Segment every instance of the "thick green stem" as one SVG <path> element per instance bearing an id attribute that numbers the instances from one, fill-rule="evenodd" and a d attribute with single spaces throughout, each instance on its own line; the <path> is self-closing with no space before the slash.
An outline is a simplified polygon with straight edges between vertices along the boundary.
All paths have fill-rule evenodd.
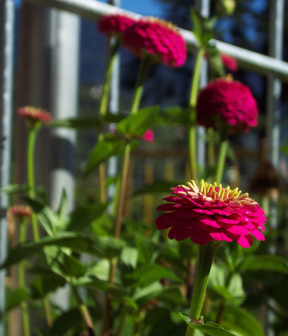
<path id="1" fill-rule="evenodd" d="M 29 128 L 28 138 L 27 155 L 27 172 L 28 184 L 30 188 L 29 191 L 29 197 L 33 199 L 35 198 L 35 190 L 34 167 L 34 154 L 36 138 L 38 131 L 38 127 L 34 126 L 36 127 Z M 53 321 L 51 315 L 50 306 L 48 301 L 46 297 L 44 297 L 43 302 L 47 324 L 49 328 L 52 327 Z M 31 218 L 32 222 L 32 226 L 34 239 L 37 242 L 40 238 L 39 230 L 36 216 L 33 212 Z"/>
<path id="2" fill-rule="evenodd" d="M 215 180 L 218 184 L 222 182 L 222 178 L 224 170 L 226 157 L 228 148 L 229 146 L 229 141 L 226 139 L 224 139 L 221 143 L 219 151 L 219 153 L 217 165 Z"/>
<path id="3" fill-rule="evenodd" d="M 73 286 L 71 286 L 71 289 L 74 296 L 77 302 L 79 311 L 80 311 L 82 318 L 87 328 L 87 330 L 89 334 L 89 336 L 95 336 L 95 334 L 92 320 L 89 312 L 87 308 L 83 302 L 77 290 L 78 289 Z"/>
<path id="4" fill-rule="evenodd" d="M 202 63 L 204 55 L 204 49 L 200 48 L 197 55 L 194 71 L 192 82 L 190 98 L 189 105 L 191 109 L 191 116 L 190 120 L 192 125 L 189 130 L 189 154 L 190 172 L 190 176 L 193 180 L 197 181 L 197 168 L 196 145 L 196 106 L 198 93 L 199 89 L 199 85 L 201 70 Z"/>
<path id="5" fill-rule="evenodd" d="M 209 139 L 208 144 L 208 150 L 207 148 L 208 156 L 208 166 L 210 167 L 214 167 L 215 159 L 215 149 L 213 137 L 214 131 L 212 128 L 209 128 L 207 132 L 208 132 Z"/>
<path id="6" fill-rule="evenodd" d="M 112 47 L 110 56 L 106 72 L 104 85 L 103 90 L 103 92 L 100 104 L 100 117 L 104 118 L 108 111 L 108 107 L 111 82 L 112 75 L 113 71 L 113 67 L 117 54 L 120 44 L 120 40 L 117 39 Z M 100 192 L 100 199 L 101 203 L 107 203 L 106 187 L 105 164 L 106 163 L 101 163 L 99 166 L 99 170 Z M 103 134 L 102 131 L 99 135 L 99 141 L 103 139 Z"/>
<path id="7" fill-rule="evenodd" d="M 34 154 L 36 137 L 38 132 L 37 128 L 30 128 L 29 131 L 28 138 L 27 159 L 27 170 L 28 184 L 30 188 L 29 191 L 29 197 L 33 199 L 35 198 L 35 189 L 34 168 Z M 32 217 L 32 225 L 34 240 L 38 241 L 40 237 L 39 232 L 36 215 L 33 212 Z"/>
<path id="8" fill-rule="evenodd" d="M 195 279 L 191 306 L 190 315 L 189 315 L 192 320 L 197 321 L 200 317 L 206 291 L 210 271 L 214 256 L 214 253 L 219 246 L 212 242 L 208 244 L 204 245 L 199 245 L 198 250 L 198 259 Z M 191 328 L 187 325 L 187 330 L 185 336 L 194 336 L 196 330 Z"/>
<path id="9" fill-rule="evenodd" d="M 24 336 L 30 336 L 30 326 L 29 313 L 28 306 L 26 302 L 27 301 L 22 301 L 21 304 L 22 312 L 23 324 L 23 328 Z M 24 262 L 20 262 L 18 268 L 18 283 L 20 288 L 25 288 L 25 269 Z M 26 226 L 24 222 L 23 221 L 20 225 L 19 234 L 19 242 L 21 243 L 25 243 L 26 239 Z"/>

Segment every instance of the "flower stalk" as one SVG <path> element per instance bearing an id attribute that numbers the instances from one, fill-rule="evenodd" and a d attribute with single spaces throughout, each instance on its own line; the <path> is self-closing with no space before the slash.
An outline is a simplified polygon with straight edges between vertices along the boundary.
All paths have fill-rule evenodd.
<path id="1" fill-rule="evenodd" d="M 101 118 L 105 117 L 108 111 L 108 106 L 110 91 L 110 85 L 112 76 L 113 68 L 117 54 L 118 51 L 120 46 L 121 41 L 120 39 L 116 39 L 116 40 L 112 47 L 111 52 L 110 58 L 108 63 L 103 90 L 103 92 L 100 104 L 100 111 L 99 113 Z M 99 170 L 100 192 L 100 199 L 101 203 L 107 203 L 106 184 L 105 168 L 105 164 L 104 162 L 99 165 Z M 102 131 L 99 135 L 99 141 L 103 139 L 103 133 Z"/>
<path id="2" fill-rule="evenodd" d="M 35 177 L 34 170 L 34 155 L 36 138 L 39 128 L 39 124 L 33 124 L 35 125 L 29 128 L 28 138 L 27 155 L 27 175 L 29 188 L 29 197 L 33 199 L 35 198 L 35 180 L 34 175 Z M 46 296 L 45 298 L 44 296 L 43 301 L 44 308 L 47 325 L 50 329 L 53 325 L 53 321 L 51 315 L 50 306 Z M 36 214 L 33 212 L 31 217 L 34 240 L 39 242 L 40 237 Z"/>
<path id="3" fill-rule="evenodd" d="M 199 48 L 197 56 L 194 71 L 192 82 L 189 106 L 191 109 L 191 113 L 190 120 L 192 125 L 189 130 L 189 152 L 190 174 L 190 178 L 197 181 L 197 169 L 196 146 L 196 134 L 197 130 L 196 121 L 196 106 L 198 93 L 199 89 L 199 85 L 201 70 L 204 54 L 204 48 Z"/>
<path id="4" fill-rule="evenodd" d="M 220 246 L 219 242 L 212 242 L 205 245 L 198 245 L 198 260 L 196 269 L 196 273 L 193 292 L 192 300 L 191 304 L 190 315 L 189 315 L 192 320 L 197 321 L 200 317 L 201 312 L 207 287 L 208 281 L 209 276 L 215 252 Z M 196 330 L 191 328 L 188 325 L 185 336 L 194 336 Z"/>
<path id="5" fill-rule="evenodd" d="M 217 165 L 215 178 L 215 182 L 219 184 L 220 183 L 222 182 L 223 172 L 224 172 L 225 164 L 227 153 L 229 146 L 228 134 L 227 134 L 226 130 L 225 130 L 221 132 L 221 144 L 220 144 L 218 160 Z"/>

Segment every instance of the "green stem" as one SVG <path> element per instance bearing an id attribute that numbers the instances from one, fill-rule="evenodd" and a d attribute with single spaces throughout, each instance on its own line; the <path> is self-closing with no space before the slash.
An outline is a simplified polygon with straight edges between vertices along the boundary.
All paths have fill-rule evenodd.
<path id="1" fill-rule="evenodd" d="M 89 334 L 89 336 L 95 336 L 95 334 L 92 320 L 89 312 L 87 308 L 83 302 L 77 290 L 78 289 L 73 286 L 71 286 L 71 289 L 74 296 L 77 302 L 79 310 L 81 314 L 83 320 L 87 328 L 87 330 Z"/>
<path id="2" fill-rule="evenodd" d="M 208 132 L 209 139 L 208 146 L 208 151 L 207 149 L 208 155 L 208 166 L 210 167 L 214 167 L 215 152 L 213 136 L 214 130 L 211 128 L 209 128 L 207 132 Z"/>
<path id="3" fill-rule="evenodd" d="M 29 128 L 28 138 L 27 153 L 27 172 L 28 184 L 30 188 L 29 191 L 29 197 L 33 199 L 35 198 L 35 190 L 34 167 L 34 155 L 36 138 L 38 131 L 38 127 L 37 126 Z M 50 306 L 48 301 L 46 297 L 44 297 L 43 302 L 45 313 L 47 325 L 51 329 L 53 322 L 51 315 Z M 31 219 L 32 221 L 33 236 L 35 241 L 39 241 L 40 237 L 36 214 L 32 213 Z"/>
<path id="4" fill-rule="evenodd" d="M 214 253 L 219 246 L 219 244 L 211 243 L 204 245 L 198 245 L 198 259 L 195 279 L 191 306 L 190 315 L 189 315 L 192 320 L 197 321 L 200 317 L 206 291 L 209 275 L 214 256 Z M 188 325 L 185 336 L 194 336 L 196 330 L 191 328 Z"/>
<path id="5" fill-rule="evenodd" d="M 119 239 L 121 234 L 122 220 L 124 209 L 127 184 L 129 168 L 130 157 L 131 151 L 131 144 L 129 141 L 125 146 L 124 158 L 123 159 L 121 176 L 115 193 L 113 202 L 114 204 L 114 210 L 117 209 L 116 221 L 115 226 L 115 238 Z M 143 90 L 143 86 L 145 79 L 152 64 L 150 57 L 145 57 L 142 61 L 136 82 L 133 100 L 131 106 L 131 114 L 136 114 L 139 108 L 142 96 Z M 106 297 L 104 311 L 102 321 L 102 336 L 106 336 L 108 332 L 109 322 L 109 310 L 111 298 L 108 294 Z M 113 285 L 114 279 L 114 275 L 116 270 L 117 262 L 111 262 L 110 266 L 110 270 L 109 283 Z M 119 200 L 118 206 L 114 203 L 114 199 Z"/>
<path id="6" fill-rule="evenodd" d="M 226 139 L 224 139 L 221 143 L 219 153 L 217 167 L 216 171 L 215 182 L 219 184 L 220 183 L 222 182 L 222 178 L 225 165 L 225 163 L 227 152 L 229 145 L 229 141 Z"/>
<path id="7" fill-rule="evenodd" d="M 23 324 L 23 328 L 24 336 L 30 336 L 30 326 L 29 313 L 28 306 L 26 302 L 27 301 L 22 301 L 21 304 L 22 312 Z M 19 287 L 21 288 L 25 288 L 25 269 L 24 262 L 20 262 L 18 268 L 18 279 Z M 24 222 L 23 221 L 20 225 L 19 234 L 19 242 L 21 243 L 25 243 L 26 239 L 26 226 Z"/>
<path id="8" fill-rule="evenodd" d="M 194 71 L 192 82 L 190 98 L 189 105 L 191 109 L 191 125 L 189 131 L 189 153 L 190 173 L 190 177 L 197 183 L 197 168 L 196 145 L 196 106 L 198 93 L 199 89 L 199 85 L 201 70 L 202 63 L 204 55 L 204 48 L 199 48 L 197 56 Z"/>
<path id="9" fill-rule="evenodd" d="M 104 118 L 108 111 L 109 95 L 110 94 L 111 80 L 113 71 L 113 67 L 121 41 L 117 39 L 112 47 L 110 56 L 106 72 L 104 85 L 103 90 L 103 92 L 100 104 L 100 117 Z M 99 171 L 100 193 L 100 199 L 101 203 L 107 203 L 106 184 L 105 167 L 105 163 L 101 163 L 99 166 Z M 103 139 L 103 134 L 102 131 L 99 135 L 99 141 Z"/>
<path id="10" fill-rule="evenodd" d="M 34 168 L 34 154 L 36 138 L 38 131 L 39 130 L 35 127 L 29 129 L 28 139 L 27 158 L 27 170 L 28 184 L 30 188 L 29 191 L 29 197 L 33 199 L 35 198 L 35 189 Z M 36 215 L 33 212 L 32 217 L 32 225 L 34 240 L 38 241 L 40 237 L 39 232 Z"/>
<path id="11" fill-rule="evenodd" d="M 117 54 L 121 41 L 117 39 L 112 47 L 111 52 L 111 53 L 107 67 L 104 84 L 103 88 L 103 92 L 100 105 L 100 116 L 103 117 L 107 114 L 108 108 L 109 97 L 110 91 L 110 87 L 111 79 L 113 71 L 113 67 Z"/>

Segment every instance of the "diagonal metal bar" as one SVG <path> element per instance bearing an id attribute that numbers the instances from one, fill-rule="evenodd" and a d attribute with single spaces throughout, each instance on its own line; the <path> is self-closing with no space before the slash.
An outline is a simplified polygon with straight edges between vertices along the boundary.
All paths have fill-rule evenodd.
<path id="1" fill-rule="evenodd" d="M 13 85 L 12 87 L 13 75 L 13 67 L 14 13 L 14 4 L 13 0 L 0 0 L 0 44 L 1 48 L 0 53 L 0 118 L 1 122 L 0 127 L 1 152 L 0 161 L 0 187 L 6 186 L 9 182 L 10 178 L 11 144 L 11 125 L 12 105 Z M 8 195 L 2 193 L 0 196 L 0 264 L 5 260 L 7 253 L 7 226 L 5 214 L 9 203 Z M 5 322 L 4 318 L 5 310 L 5 283 L 6 273 L 4 269 L 0 273 L 0 336 L 4 336 L 5 332 Z"/>
<path id="2" fill-rule="evenodd" d="M 216 40 L 211 40 L 212 43 L 215 43 L 220 51 L 228 54 L 236 58 L 241 68 L 251 69 L 252 71 L 266 75 L 273 73 L 279 76 L 284 81 L 288 82 L 288 63 L 277 59 L 254 52 Z M 53 7 L 71 12 L 91 20 L 98 20 L 103 14 L 112 14 L 116 12 L 125 12 L 135 17 L 139 17 L 139 15 L 131 12 L 124 11 L 108 4 L 93 0 L 25 0 L 25 2 L 35 3 Z M 187 44 L 188 48 L 197 48 L 198 44 L 197 40 L 192 32 L 183 29 L 179 29 Z"/>

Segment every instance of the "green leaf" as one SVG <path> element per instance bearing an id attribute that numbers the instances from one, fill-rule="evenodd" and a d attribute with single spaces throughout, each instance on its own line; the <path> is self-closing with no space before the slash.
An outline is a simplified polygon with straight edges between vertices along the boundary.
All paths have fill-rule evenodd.
<path id="1" fill-rule="evenodd" d="M 56 291 L 59 287 L 63 287 L 67 282 L 64 278 L 55 273 L 50 270 L 49 272 L 47 268 L 40 267 L 36 267 L 31 270 L 34 271 L 35 269 L 35 273 L 40 274 L 33 278 L 31 285 L 31 291 L 33 299 L 37 299 L 45 297 L 48 293 L 51 293 Z"/>
<path id="2" fill-rule="evenodd" d="M 288 155 L 288 143 L 284 144 L 280 146 L 280 151 L 285 154 Z"/>
<path id="3" fill-rule="evenodd" d="M 30 187 L 26 185 L 22 185 L 8 184 L 8 185 L 0 189 L 0 193 L 14 194 L 15 193 L 23 193 L 29 191 L 31 189 Z"/>
<path id="4" fill-rule="evenodd" d="M 181 280 L 176 276 L 168 269 L 162 267 L 162 266 L 155 264 L 147 264 L 142 266 L 141 266 L 137 269 L 131 274 L 127 275 L 127 278 L 131 278 L 131 279 L 135 280 L 134 286 L 137 287 L 142 287 L 147 286 L 152 283 L 156 281 L 158 281 L 164 278 L 172 280 L 181 283 Z"/>
<path id="5" fill-rule="evenodd" d="M 101 126 L 102 125 L 102 121 L 98 118 L 92 117 L 77 117 L 75 118 L 59 119 L 48 123 L 48 126 L 56 128 L 59 127 L 69 128 L 78 129 L 82 129 L 97 128 Z"/>
<path id="6" fill-rule="evenodd" d="M 67 334 L 67 332 L 80 322 L 82 322 L 82 319 L 81 314 L 78 308 L 74 308 L 62 314 L 61 316 L 56 319 L 51 330 L 50 335 L 57 336 L 62 336 Z"/>
<path id="7" fill-rule="evenodd" d="M 94 147 L 91 152 L 87 162 L 83 176 L 86 176 L 93 170 L 101 163 L 105 161 L 111 157 L 115 155 L 122 155 L 124 150 L 125 145 L 123 141 L 124 140 L 119 139 L 118 140 L 108 141 L 103 140 L 98 142 Z"/>
<path id="8" fill-rule="evenodd" d="M 179 312 L 180 315 L 187 324 L 192 328 L 213 336 L 236 336 L 215 323 L 211 322 L 204 323 L 200 322 L 195 322 L 188 316 L 184 314 L 180 313 Z M 251 333 L 250 336 L 252 335 Z"/>
<path id="9" fill-rule="evenodd" d="M 6 310 L 8 311 L 20 305 L 22 301 L 28 300 L 30 298 L 30 294 L 28 288 L 27 288 L 20 287 L 13 290 L 8 289 L 7 294 L 6 306 Z"/>
<path id="10" fill-rule="evenodd" d="M 120 254 L 121 251 L 125 244 L 123 241 L 110 237 L 94 237 L 93 238 L 78 233 L 66 232 L 60 232 L 54 237 L 47 237 L 43 238 L 36 242 L 32 242 L 19 245 L 12 249 L 11 249 L 5 262 L 1 265 L 0 269 L 9 266 L 22 260 L 30 257 L 38 253 L 42 250 L 44 246 L 58 246 L 71 248 L 75 251 L 80 252 L 99 257 L 106 258 L 112 258 Z"/>
<path id="11" fill-rule="evenodd" d="M 103 213 L 106 209 L 108 205 L 109 204 L 103 204 L 99 203 L 99 204 L 95 203 L 97 204 L 92 204 L 85 206 L 78 207 L 78 208 L 74 210 L 70 216 L 70 219 L 67 225 L 66 231 L 79 231 L 85 228 L 86 227 L 93 221 L 103 214 Z"/>
<path id="12" fill-rule="evenodd" d="M 137 288 L 133 297 L 134 300 L 141 306 L 147 302 L 151 300 L 161 293 L 163 292 L 163 286 L 158 282 L 154 282 L 148 286 L 141 288 Z"/>
<path id="13" fill-rule="evenodd" d="M 133 193 L 133 196 L 140 195 L 148 193 L 170 193 L 170 188 L 175 187 L 180 184 L 182 184 L 185 182 L 178 180 L 173 180 L 169 181 L 165 180 L 160 180 L 147 185 L 137 190 Z"/>
<path id="14" fill-rule="evenodd" d="M 210 43 L 206 45 L 205 50 L 208 56 L 208 59 L 212 69 L 218 78 L 219 77 L 224 77 L 225 75 L 224 65 L 223 64 L 220 53 L 215 44 Z"/>
<path id="15" fill-rule="evenodd" d="M 256 319 L 252 314 L 241 308 L 229 305 L 227 305 L 224 310 L 222 323 L 223 327 L 241 334 L 241 336 L 265 336 L 260 325 Z"/>
<path id="16" fill-rule="evenodd" d="M 29 198 L 23 197 L 23 199 L 32 209 L 36 214 L 40 222 L 47 233 L 48 235 L 52 236 L 59 226 L 58 220 L 51 209 L 47 206 L 37 201 L 33 200 Z"/>
<path id="17" fill-rule="evenodd" d="M 124 247 L 121 253 L 120 259 L 124 264 L 133 267 L 131 268 L 136 268 L 137 264 L 138 256 L 138 251 L 136 248 L 128 246 L 127 246 L 125 247 Z"/>
<path id="18" fill-rule="evenodd" d="M 204 17 L 194 6 L 191 11 L 191 13 L 193 24 L 193 31 L 198 40 L 201 45 L 205 45 L 207 44 L 209 40 L 213 38 L 213 29 L 216 22 L 216 18 L 215 17 L 209 18 Z"/>
<path id="19" fill-rule="evenodd" d="M 163 290 L 158 296 L 157 294 L 157 299 L 161 301 L 169 304 L 174 307 L 176 306 L 185 305 L 187 304 L 187 301 L 183 296 L 181 292 L 179 287 L 170 287 Z"/>
<path id="20" fill-rule="evenodd" d="M 139 137 L 143 135 L 149 128 L 153 127 L 157 117 L 159 108 L 158 106 L 151 106 L 153 107 L 148 107 L 141 109 L 135 114 L 131 114 L 124 119 L 118 123 L 116 129 L 118 133 L 126 135 L 128 134 L 132 137 Z"/>
<path id="21" fill-rule="evenodd" d="M 255 255 L 253 256 L 248 256 L 240 263 L 239 267 L 239 271 L 254 271 L 263 270 L 279 272 L 283 273 L 288 274 L 288 259 L 281 256 L 275 255 Z"/>

